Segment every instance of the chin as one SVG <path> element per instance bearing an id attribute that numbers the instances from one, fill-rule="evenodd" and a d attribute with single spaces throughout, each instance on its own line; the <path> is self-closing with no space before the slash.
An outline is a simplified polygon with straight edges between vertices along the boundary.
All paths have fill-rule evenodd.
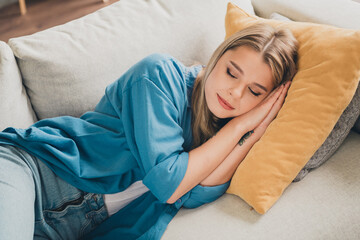
<path id="1" fill-rule="evenodd" d="M 213 111 L 210 109 L 211 113 L 215 116 L 220 119 L 224 119 L 232 117 L 230 116 L 228 115 L 230 114 L 226 114 L 222 111 L 218 109 L 217 109 Z"/>
<path id="2" fill-rule="evenodd" d="M 229 111 L 224 109 L 220 106 L 213 106 L 217 104 L 212 105 L 211 104 L 207 104 L 207 107 L 210 112 L 216 117 L 220 119 L 232 118 L 232 116 L 230 116 L 230 114 L 225 111 Z M 210 108 L 209 105 L 210 105 L 212 106 Z"/>

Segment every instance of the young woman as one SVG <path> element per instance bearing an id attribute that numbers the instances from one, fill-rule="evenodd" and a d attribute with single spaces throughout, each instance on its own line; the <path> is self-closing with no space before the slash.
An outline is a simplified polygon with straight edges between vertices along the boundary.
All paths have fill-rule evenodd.
<path id="1" fill-rule="evenodd" d="M 168 224 L 181 207 L 194 208 L 217 199 L 225 192 L 236 169 L 255 142 L 259 140 L 282 106 L 290 81 L 296 72 L 297 42 L 289 31 L 259 24 L 240 31 L 222 43 L 214 53 L 206 67 L 199 65 L 187 67 L 171 56 L 158 54 L 150 55 L 133 66 L 116 81 L 107 87 L 104 95 L 93 111 L 86 113 L 79 118 L 65 116 L 42 120 L 26 129 L 6 128 L 0 135 L 0 239 L 73 239 L 82 238 L 91 239 L 160 239 Z"/>

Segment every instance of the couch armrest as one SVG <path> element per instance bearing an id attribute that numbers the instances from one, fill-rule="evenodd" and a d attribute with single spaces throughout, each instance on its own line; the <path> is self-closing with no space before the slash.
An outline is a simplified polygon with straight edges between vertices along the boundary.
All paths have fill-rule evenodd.
<path id="1" fill-rule="evenodd" d="M 0 40 L 0 131 L 1 131 L 8 127 L 12 127 L 23 128 L 27 127 L 32 124 L 37 120 L 36 116 L 33 110 L 25 88 L 22 83 L 22 78 L 16 60 L 10 47 L 4 42 Z"/>
<path id="2" fill-rule="evenodd" d="M 360 11 L 360 3 L 350 0 L 300 0 L 302 1 L 294 0 L 251 0 L 256 14 L 261 17 L 268 18 L 272 12 L 276 12 L 289 18 L 295 21 L 310 22 L 333 25 L 338 27 L 352 29 L 360 29 L 360 19 L 359 15 Z"/>

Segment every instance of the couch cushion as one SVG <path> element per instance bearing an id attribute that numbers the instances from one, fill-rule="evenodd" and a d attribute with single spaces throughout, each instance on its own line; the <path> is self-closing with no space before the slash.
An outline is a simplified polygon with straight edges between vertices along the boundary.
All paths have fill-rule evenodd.
<path id="1" fill-rule="evenodd" d="M 200 239 L 214 240 L 223 239 L 238 239 L 255 240 L 264 239 L 289 240 L 350 239 L 354 240 L 360 237 L 359 219 L 360 213 L 360 176 L 359 172 L 360 166 L 359 158 L 360 154 L 360 135 L 351 131 L 336 153 L 318 169 L 309 173 L 302 181 L 291 184 L 285 191 L 283 195 L 273 207 L 264 215 L 260 215 L 249 206 L 246 202 L 231 194 L 225 194 L 214 202 L 207 204 L 195 209 L 186 209 L 182 208 L 169 225 L 161 240 Z"/>
<path id="2" fill-rule="evenodd" d="M 326 24 L 343 28 L 360 30 L 360 16 L 359 18 L 360 7 L 359 3 L 347 0 L 306 0 L 297 1 L 281 0 L 252 0 L 252 3 L 255 9 L 256 15 L 267 19 L 274 11 L 294 21 Z"/>
<path id="3" fill-rule="evenodd" d="M 25 128 L 32 124 L 36 121 L 36 117 L 33 111 L 24 87 L 22 84 L 21 74 L 20 73 L 14 56 L 9 46 L 4 42 L 0 40 L 0 112 L 1 116 L 0 121 L 0 130 L 2 130 L 9 126 L 21 128 Z"/>
<path id="4" fill-rule="evenodd" d="M 103 94 L 106 86 L 114 81 L 132 65 L 144 57 L 155 52 L 170 54 L 188 65 L 198 62 L 206 64 L 212 53 L 223 40 L 225 33 L 223 28 L 227 1 L 223 0 L 181 0 L 121 0 L 96 12 L 63 25 L 59 26 L 28 36 L 10 39 L 9 44 L 18 59 L 19 65 L 34 109 L 40 119 L 62 115 L 80 116 L 84 112 L 93 109 Z M 250 0 L 237 0 L 233 2 L 253 13 L 253 9 Z"/>
<path id="5" fill-rule="evenodd" d="M 284 105 L 259 141 L 254 145 L 236 171 L 227 192 L 238 195 L 246 201 L 260 213 L 265 213 L 281 195 L 283 191 L 291 182 L 329 135 L 341 115 L 352 99 L 358 86 L 360 75 L 360 31 L 337 28 L 332 26 L 300 22 L 285 22 L 260 18 L 249 14 L 230 3 L 226 19 L 226 29 L 227 37 L 248 26 L 260 22 L 268 23 L 273 26 L 281 26 L 290 29 L 299 42 L 299 69 L 293 80 L 287 95 Z"/>
<path id="6" fill-rule="evenodd" d="M 360 133 L 360 116 L 359 116 L 353 128 L 353 130 L 359 133 Z"/>
<path id="7" fill-rule="evenodd" d="M 360 113 L 360 85 L 359 83 L 355 94 L 351 101 L 342 114 L 329 135 L 324 142 L 311 158 L 306 164 L 293 181 L 299 181 L 303 179 L 309 172 L 319 167 L 333 155 L 335 151 L 339 148 L 354 125 Z"/>

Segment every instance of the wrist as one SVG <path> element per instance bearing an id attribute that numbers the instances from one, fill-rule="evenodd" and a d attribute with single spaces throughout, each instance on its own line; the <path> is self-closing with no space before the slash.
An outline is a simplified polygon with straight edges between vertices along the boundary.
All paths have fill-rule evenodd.
<path id="1" fill-rule="evenodd" d="M 250 136 L 254 134 L 254 130 L 250 130 L 252 131 L 249 131 L 241 137 L 241 138 L 238 143 L 241 147 L 249 137 L 250 139 Z"/>
<path id="2" fill-rule="evenodd" d="M 245 119 L 240 116 L 235 118 L 231 120 L 234 121 L 235 125 L 235 133 L 239 136 L 239 140 L 244 134 L 254 129 L 250 129 L 249 125 Z"/>

